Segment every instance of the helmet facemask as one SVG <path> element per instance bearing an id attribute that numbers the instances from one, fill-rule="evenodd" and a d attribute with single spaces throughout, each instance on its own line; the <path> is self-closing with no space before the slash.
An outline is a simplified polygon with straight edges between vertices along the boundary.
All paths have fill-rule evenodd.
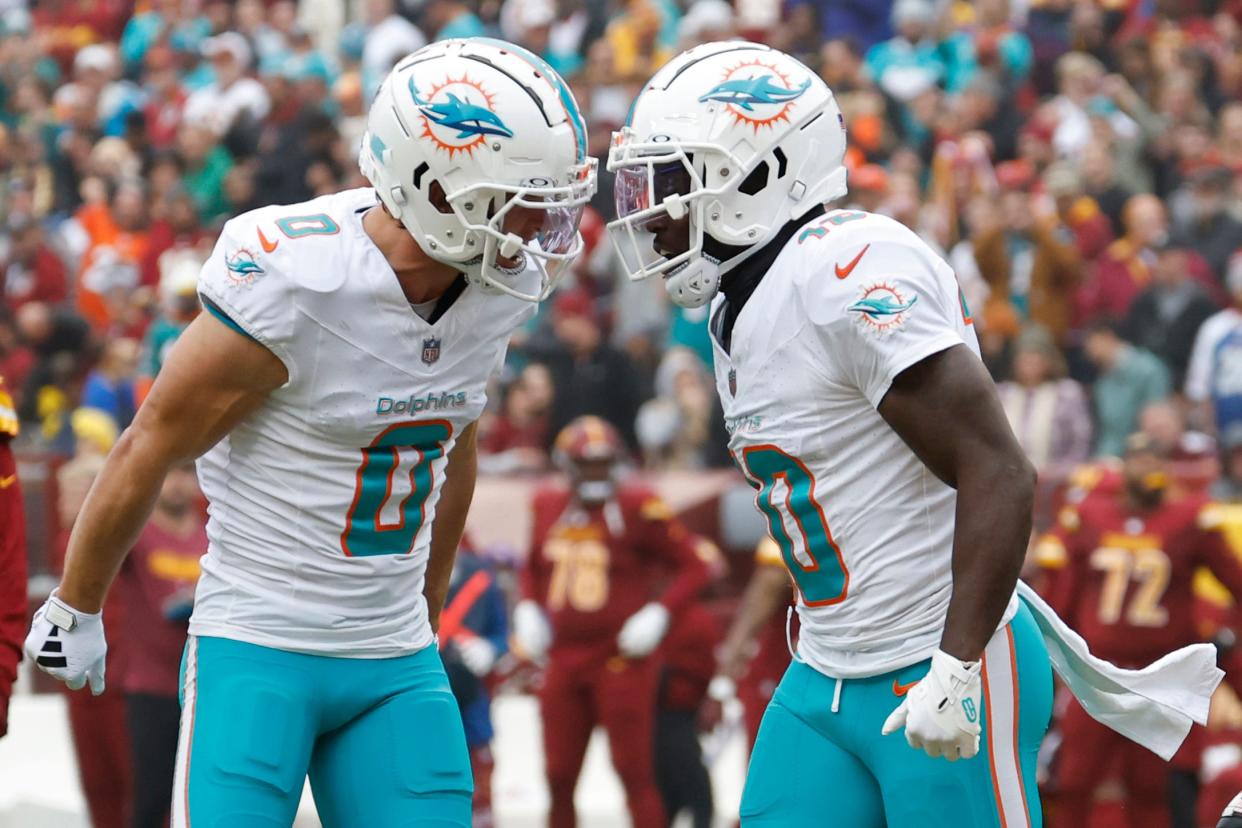
<path id="1" fill-rule="evenodd" d="M 715 293 L 719 281 L 718 262 L 705 256 L 705 231 L 708 207 L 730 188 L 727 184 L 714 188 L 707 186 L 701 171 L 711 167 L 741 169 L 739 161 L 713 145 L 672 144 L 660 142 L 634 143 L 628 129 L 619 133 L 610 152 L 609 167 L 617 173 L 614 188 L 617 217 L 608 227 L 610 237 L 629 279 L 640 280 L 659 274 L 674 302 L 684 307 L 699 307 L 708 302 Z"/>
<path id="2" fill-rule="evenodd" d="M 426 242 L 429 254 L 460 268 L 468 277 L 479 282 L 484 288 L 528 301 L 539 302 L 548 296 L 584 245 L 578 226 L 593 189 L 595 159 L 591 158 L 570 174 L 574 179 L 570 184 L 558 186 L 543 178 L 531 179 L 518 186 L 489 183 L 476 184 L 445 194 L 453 215 L 461 227 L 461 234 L 446 229 L 443 239 L 432 235 Z M 524 293 L 514 287 L 513 280 L 529 267 L 534 267 L 540 273 L 540 287 L 537 293 Z M 454 235 L 462 240 L 456 245 L 445 245 Z M 467 259 L 469 252 L 480 251 Z"/>

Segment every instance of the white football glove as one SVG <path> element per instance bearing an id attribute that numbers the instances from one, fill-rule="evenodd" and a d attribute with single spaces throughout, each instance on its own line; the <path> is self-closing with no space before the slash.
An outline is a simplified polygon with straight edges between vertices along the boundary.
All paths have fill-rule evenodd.
<path id="1" fill-rule="evenodd" d="M 921 748 L 932 757 L 944 757 L 951 761 L 975 756 L 979 749 L 980 738 L 981 680 L 981 661 L 963 662 L 937 649 L 932 658 L 929 673 L 911 689 L 904 700 L 887 719 L 882 728 L 882 735 L 887 735 L 905 727 L 907 741 L 914 748 Z"/>
<path id="2" fill-rule="evenodd" d="M 546 617 L 541 607 L 532 600 L 526 599 L 516 605 L 513 618 L 514 622 L 513 631 L 515 642 L 528 658 L 538 661 L 543 659 L 551 643 L 552 633 Z"/>
<path id="3" fill-rule="evenodd" d="M 657 601 L 646 605 L 626 620 L 618 635 L 617 641 L 621 655 L 630 658 L 640 658 L 649 655 L 659 644 L 667 631 L 670 618 L 668 609 Z"/>
<path id="4" fill-rule="evenodd" d="M 97 696 L 105 690 L 105 661 L 107 648 L 102 621 L 102 613 L 87 614 L 78 611 L 63 602 L 53 593 L 34 616 L 31 630 L 25 641 L 24 647 L 27 657 L 46 673 L 65 682 L 70 689 L 77 690 L 89 682 L 92 694 Z"/>
<path id="5" fill-rule="evenodd" d="M 480 678 L 490 673 L 497 660 L 497 652 L 495 646 L 486 639 L 478 636 L 474 636 L 457 642 L 458 651 L 462 662 L 471 673 Z"/>

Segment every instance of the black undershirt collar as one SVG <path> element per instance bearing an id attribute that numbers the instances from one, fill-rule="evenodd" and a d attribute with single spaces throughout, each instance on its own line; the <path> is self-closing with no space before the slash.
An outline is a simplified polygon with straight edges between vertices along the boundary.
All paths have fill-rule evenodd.
<path id="1" fill-rule="evenodd" d="M 824 214 L 825 208 L 818 206 L 800 217 L 790 221 L 763 247 L 722 278 L 721 290 L 725 298 L 711 322 L 711 332 L 727 355 L 730 351 L 732 330 L 742 309 L 792 236 L 808 222 Z"/>

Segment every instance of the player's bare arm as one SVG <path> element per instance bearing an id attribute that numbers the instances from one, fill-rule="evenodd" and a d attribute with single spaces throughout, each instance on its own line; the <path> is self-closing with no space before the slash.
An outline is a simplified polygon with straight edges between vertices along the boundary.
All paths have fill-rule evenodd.
<path id="1" fill-rule="evenodd" d="M 429 620 L 433 631 L 438 631 L 440 614 L 443 608 L 456 555 L 464 530 L 468 511 L 473 497 L 477 475 L 477 421 L 464 429 L 449 455 L 442 492 L 432 530 L 429 558 L 426 571 L 424 593 L 428 606 Z"/>
<path id="2" fill-rule="evenodd" d="M 263 404 L 268 395 L 288 380 L 287 370 L 278 357 L 259 343 L 232 330 L 210 314 L 203 313 L 187 329 L 173 349 L 132 425 L 122 434 L 90 492 L 70 537 L 59 598 L 84 613 L 98 613 L 120 564 L 149 517 L 166 472 L 175 465 L 196 459 Z"/>
<path id="3" fill-rule="evenodd" d="M 789 576 L 783 567 L 767 565 L 757 566 L 746 586 L 736 615 L 719 649 L 718 662 L 718 674 L 735 681 L 744 673 L 753 652 L 753 643 L 758 632 L 779 609 L 789 605 L 792 597 Z"/>
<path id="4" fill-rule="evenodd" d="M 1035 473 L 1012 432 L 983 363 L 966 347 L 956 346 L 930 356 L 899 374 L 879 407 L 879 413 L 935 475 L 957 491 L 956 524 L 952 562 L 953 587 L 940 650 L 963 661 L 977 661 L 1002 618 L 1019 575 L 1031 529 Z"/>

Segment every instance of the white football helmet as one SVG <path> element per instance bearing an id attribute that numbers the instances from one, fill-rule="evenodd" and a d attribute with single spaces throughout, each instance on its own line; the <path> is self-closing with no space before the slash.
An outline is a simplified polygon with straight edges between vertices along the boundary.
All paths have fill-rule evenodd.
<path id="1" fill-rule="evenodd" d="M 845 123 L 831 91 L 817 74 L 792 57 L 763 45 L 742 41 L 701 44 L 666 63 L 636 98 L 625 126 L 613 136 L 607 168 L 616 173 L 615 193 L 618 218 L 607 226 L 630 279 L 662 275 L 671 298 L 682 307 L 701 307 L 716 294 L 722 276 L 771 239 L 787 222 L 846 194 Z M 689 218 L 689 247 L 685 251 L 661 249 L 651 229 L 659 223 Z"/>
<path id="2" fill-rule="evenodd" d="M 550 293 L 561 273 L 583 247 L 577 224 L 596 187 L 596 160 L 587 156 L 587 128 L 573 95 L 561 77 L 541 59 L 519 46 L 486 38 L 444 40 L 420 49 L 399 62 L 382 84 L 371 107 L 360 154 L 360 168 L 390 213 L 401 221 L 429 257 L 453 266 L 484 287 L 531 301 L 540 301 Z M 541 272 L 538 294 L 517 291 L 514 277 L 533 266 Z M 431 191 L 442 187 L 447 206 L 436 207 Z"/>

